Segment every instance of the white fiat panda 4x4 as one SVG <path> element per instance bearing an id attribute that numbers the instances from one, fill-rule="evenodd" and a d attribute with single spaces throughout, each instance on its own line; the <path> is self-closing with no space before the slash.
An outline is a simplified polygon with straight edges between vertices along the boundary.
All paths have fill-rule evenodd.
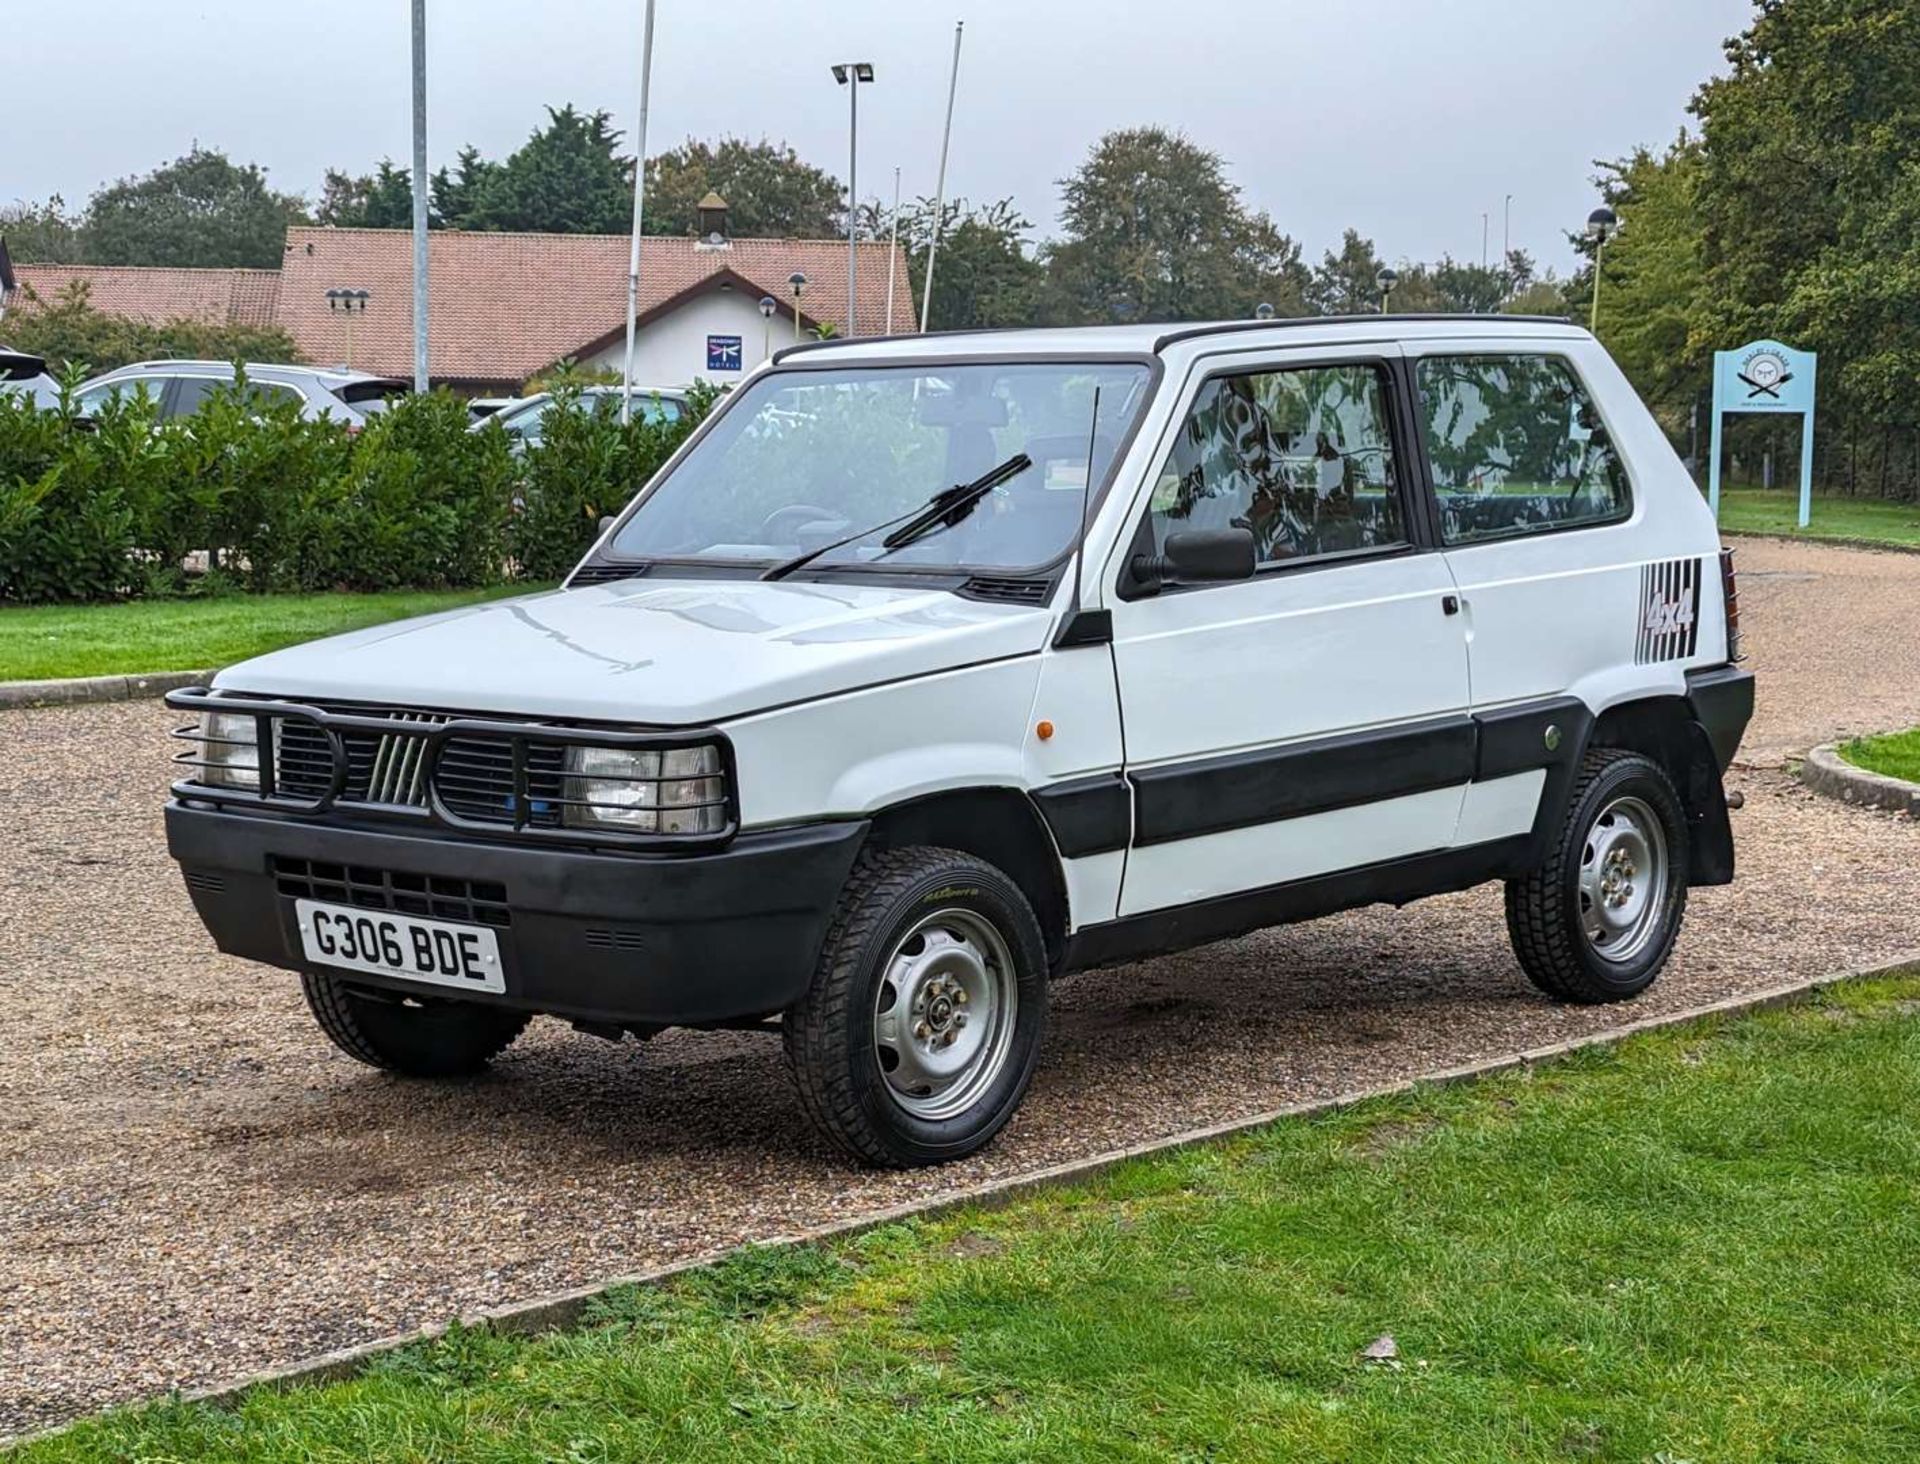
<path id="1" fill-rule="evenodd" d="M 352 1057 L 403 1074 L 437 1077 L 480 1069 L 542 1012 L 612 1038 L 673 1027 L 779 1027 L 805 1112 L 854 1157 L 884 1166 L 946 1161 L 982 1146 L 1011 1118 L 1035 1071 L 1053 977 L 1347 908 L 1501 881 L 1518 966 L 1552 997 L 1587 1003 L 1631 998 L 1656 977 L 1678 939 L 1689 886 L 1730 881 L 1735 863 L 1722 778 L 1752 710 L 1752 677 L 1737 667 L 1733 577 L 1708 509 L 1626 380 L 1591 336 L 1560 321 L 1383 317 L 835 341 L 786 351 L 736 390 L 605 531 L 563 588 L 316 642 L 243 663 L 169 702 L 197 715 L 165 821 L 192 899 L 221 950 L 299 972 L 319 1027 Z"/>

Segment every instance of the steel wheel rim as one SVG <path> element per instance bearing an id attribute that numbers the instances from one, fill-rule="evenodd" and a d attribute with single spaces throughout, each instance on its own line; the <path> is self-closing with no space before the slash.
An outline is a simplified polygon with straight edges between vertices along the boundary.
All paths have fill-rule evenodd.
<path id="1" fill-rule="evenodd" d="M 1605 962 L 1622 965 L 1635 960 L 1658 935 L 1663 922 L 1671 876 L 1665 827 L 1652 806 L 1636 796 L 1623 796 L 1606 803 L 1589 828 L 1582 851 L 1577 890 L 1581 928 L 1589 950 Z"/>
<path id="2" fill-rule="evenodd" d="M 969 910 L 950 907 L 922 917 L 892 946 L 876 989 L 873 1017 L 873 1052 L 891 1101 L 907 1113 L 926 1122 L 948 1119 L 969 1109 L 1001 1077 L 1012 1049 L 1018 996 L 1014 961 L 1008 943 L 988 919 Z"/>

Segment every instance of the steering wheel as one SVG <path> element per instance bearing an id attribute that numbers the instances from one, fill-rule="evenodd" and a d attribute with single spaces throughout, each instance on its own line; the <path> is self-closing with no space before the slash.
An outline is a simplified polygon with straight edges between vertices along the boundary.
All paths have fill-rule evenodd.
<path id="1" fill-rule="evenodd" d="M 760 533 L 765 542 L 777 544 L 791 542 L 798 543 L 799 530 L 813 523 L 837 524 L 845 521 L 841 516 L 810 504 L 798 503 L 784 506 L 770 513 L 763 522 Z"/>

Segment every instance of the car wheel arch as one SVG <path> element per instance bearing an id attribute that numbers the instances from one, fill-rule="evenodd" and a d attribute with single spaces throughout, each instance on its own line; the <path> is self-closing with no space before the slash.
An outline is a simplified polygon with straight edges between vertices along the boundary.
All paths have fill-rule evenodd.
<path id="1" fill-rule="evenodd" d="M 1020 887 L 1040 924 L 1046 944 L 1050 969 L 1057 972 L 1065 954 L 1071 919 L 1066 884 L 1058 853 L 1032 798 L 1021 788 L 999 785 L 982 785 L 946 790 L 889 805 L 869 814 L 868 848 L 942 847 L 970 854 L 998 867 Z"/>

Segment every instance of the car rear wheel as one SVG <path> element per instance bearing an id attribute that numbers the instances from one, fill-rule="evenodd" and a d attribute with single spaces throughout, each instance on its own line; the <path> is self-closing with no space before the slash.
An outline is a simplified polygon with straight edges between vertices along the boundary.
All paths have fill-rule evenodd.
<path id="1" fill-rule="evenodd" d="M 975 857 L 944 849 L 918 847 L 864 855 L 848 879 L 807 994 L 784 1015 L 784 1044 L 806 1111 L 820 1129 L 853 1156 L 870 1164 L 905 1168 L 957 1159 L 983 1146 L 1007 1123 L 1024 1095 L 1038 1056 L 1047 1007 L 1045 943 L 1027 900 L 1010 877 Z"/>
<path id="2" fill-rule="evenodd" d="M 1680 800 L 1664 768 L 1642 755 L 1618 749 L 1597 749 L 1587 754 L 1570 795 L 1566 816 L 1546 863 L 1530 876 L 1506 885 L 1506 911 L 1511 942 L 1519 962 L 1536 986 L 1557 999 L 1588 1004 L 1624 1000 L 1647 988 L 1663 968 L 1679 933 L 1687 901 L 1688 825 Z"/>
<path id="3" fill-rule="evenodd" d="M 304 973 L 301 979 L 310 1010 L 323 1031 L 344 1053 L 371 1066 L 406 1076 L 437 1078 L 469 1075 L 481 1071 L 519 1036 L 530 1020 L 529 1014 L 457 999 L 411 998 L 355 986 L 329 973 Z"/>

